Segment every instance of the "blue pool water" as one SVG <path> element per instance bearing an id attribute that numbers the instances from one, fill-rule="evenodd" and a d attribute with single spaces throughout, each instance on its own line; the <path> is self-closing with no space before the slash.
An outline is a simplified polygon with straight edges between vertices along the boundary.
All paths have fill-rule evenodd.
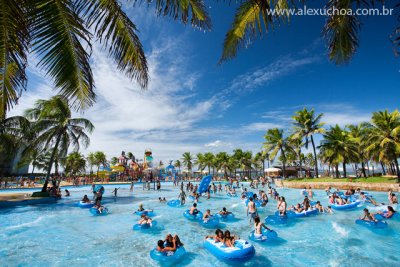
<path id="1" fill-rule="evenodd" d="M 19 207 L 12 209 L 0 210 L 0 266 L 157 266 L 158 264 L 149 257 L 149 253 L 155 246 L 158 239 L 164 239 L 167 233 L 178 234 L 183 242 L 188 253 L 185 259 L 177 265 L 182 266 L 228 266 L 220 261 L 203 248 L 204 235 L 212 234 L 214 230 L 203 228 L 197 223 L 188 221 L 182 214 L 190 205 L 191 201 L 182 208 L 172 208 L 158 201 L 159 196 L 165 197 L 169 200 L 176 198 L 179 190 L 171 184 L 163 184 L 162 192 L 143 191 L 141 185 L 136 186 L 132 194 L 129 190 L 129 185 L 119 185 L 118 198 L 114 199 L 111 194 L 113 186 L 105 186 L 104 204 L 111 211 L 109 215 L 100 217 L 92 216 L 87 209 L 82 209 L 75 206 L 85 193 L 90 196 L 90 187 L 68 188 L 73 196 L 60 200 L 57 204 Z M 362 206 L 356 210 L 348 211 L 335 211 L 334 215 L 321 215 L 300 219 L 295 224 L 288 226 L 271 226 L 278 234 L 280 238 L 277 242 L 270 244 L 252 242 L 256 250 L 256 257 L 240 266 L 399 266 L 400 254 L 400 221 L 388 221 L 389 228 L 381 230 L 373 231 L 354 222 L 362 213 Z M 237 221 L 223 223 L 222 229 L 228 229 L 234 234 L 248 240 L 248 233 L 252 230 L 246 217 L 246 209 L 241 198 L 228 198 L 224 193 L 213 195 L 211 200 L 202 199 L 197 208 L 203 211 L 209 207 L 215 213 L 225 206 L 236 214 Z M 152 234 L 145 232 L 132 230 L 132 225 L 138 221 L 139 217 L 133 213 L 141 202 L 145 208 L 153 208 L 156 214 L 154 218 L 158 223 Z M 278 189 L 279 193 L 286 197 L 288 204 L 294 204 L 301 201 L 302 197 L 299 189 Z M 267 207 L 259 209 L 262 220 L 268 215 L 273 214 L 276 208 L 276 202 L 270 199 Z M 317 190 L 315 200 L 320 200 L 323 205 L 327 204 L 326 193 Z M 372 193 L 379 202 L 387 202 L 386 193 Z M 377 211 L 376 207 L 370 207 L 370 211 Z"/>

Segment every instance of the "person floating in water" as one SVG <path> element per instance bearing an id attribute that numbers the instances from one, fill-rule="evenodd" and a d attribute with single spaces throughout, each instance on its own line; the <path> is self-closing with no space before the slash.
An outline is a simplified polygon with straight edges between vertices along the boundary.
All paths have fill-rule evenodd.
<path id="1" fill-rule="evenodd" d="M 159 197 L 159 201 L 162 202 L 167 202 L 166 198 L 165 197 L 163 198 Z"/>
<path id="2" fill-rule="evenodd" d="M 260 222 L 260 217 L 258 216 L 257 215 L 254 219 L 254 237 L 257 238 L 261 238 L 263 234 L 262 233 L 262 228 L 264 228 L 270 231 L 272 230 L 265 225 L 265 224 Z"/>
<path id="3" fill-rule="evenodd" d="M 371 214 L 367 208 L 364 208 L 364 215 L 361 219 L 360 217 L 360 220 L 369 221 L 375 222 L 377 221 L 372 214 Z"/>
<path id="4" fill-rule="evenodd" d="M 70 196 L 70 193 L 68 189 L 65 189 L 65 196 L 68 197 Z"/>
<path id="5" fill-rule="evenodd" d="M 204 238 L 206 239 L 210 239 L 208 238 L 215 239 L 213 240 L 217 243 L 220 242 L 224 242 L 224 234 L 222 230 L 221 229 L 217 229 L 215 232 L 215 235 L 211 235 L 211 236 L 208 235 Z"/>
<path id="6" fill-rule="evenodd" d="M 208 222 L 212 217 L 212 215 L 210 209 L 207 209 L 203 216 L 203 218 L 202 218 L 204 223 Z"/>
<path id="7" fill-rule="evenodd" d="M 227 210 L 224 206 L 221 211 L 218 213 L 222 215 L 228 215 L 233 213 L 228 211 Z"/>
<path id="8" fill-rule="evenodd" d="M 189 213 L 192 215 L 196 215 L 200 212 L 199 211 L 197 208 L 197 204 L 195 203 L 193 203 L 193 205 L 190 209 Z"/>
<path id="9" fill-rule="evenodd" d="M 90 203 L 91 202 L 87 195 L 84 195 L 83 199 L 81 201 L 85 203 Z"/>
<path id="10" fill-rule="evenodd" d="M 149 224 L 151 228 L 152 224 L 152 219 L 146 215 L 144 213 L 143 215 L 142 213 L 141 218 L 138 223 L 138 224 L 142 225 L 145 224 Z"/>

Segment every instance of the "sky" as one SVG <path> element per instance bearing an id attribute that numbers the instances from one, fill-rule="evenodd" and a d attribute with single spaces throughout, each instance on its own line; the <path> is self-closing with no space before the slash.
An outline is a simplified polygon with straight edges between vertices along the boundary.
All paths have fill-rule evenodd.
<path id="1" fill-rule="evenodd" d="M 148 61 L 150 80 L 148 90 L 142 90 L 139 85 L 119 73 L 104 49 L 98 43 L 94 45 L 91 63 L 96 85 L 97 101 L 94 106 L 73 116 L 89 118 L 94 124 L 96 129 L 91 135 L 91 145 L 80 152 L 104 151 L 108 158 L 119 156 L 122 151 L 131 152 L 138 158 L 142 158 L 146 148 L 150 148 L 156 160 L 178 160 L 185 151 L 197 153 L 226 151 L 230 153 L 235 148 L 257 152 L 261 150 L 266 129 L 275 127 L 282 128 L 289 133 L 294 112 L 305 107 L 324 114 L 322 120 L 328 129 L 331 125 L 356 124 L 370 119 L 372 112 L 387 109 L 391 111 L 399 107 L 400 60 L 395 57 L 389 38 L 397 24 L 396 16 L 374 16 L 362 18 L 359 48 L 350 63 L 338 66 L 328 60 L 326 44 L 321 35 L 325 18 L 321 16 L 302 16 L 292 17 L 290 24 L 281 24 L 272 31 L 254 40 L 238 52 L 237 58 L 218 65 L 224 37 L 232 22 L 237 4 L 224 1 L 206 1 L 213 25 L 212 31 L 201 31 L 167 17 L 156 17 L 153 6 L 123 6 L 126 12 L 139 29 L 139 33 Z M 28 88 L 9 115 L 20 115 L 38 99 L 47 99 L 56 94 L 51 82 L 35 65 L 37 58 L 30 56 Z"/>

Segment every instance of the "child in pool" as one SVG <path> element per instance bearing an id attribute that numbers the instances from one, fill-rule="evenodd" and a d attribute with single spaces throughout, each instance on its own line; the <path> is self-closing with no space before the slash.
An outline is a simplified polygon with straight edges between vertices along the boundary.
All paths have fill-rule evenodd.
<path id="1" fill-rule="evenodd" d="M 211 238 L 212 240 L 213 238 L 216 243 L 220 242 L 224 242 L 224 234 L 222 230 L 218 229 L 215 231 L 215 235 L 209 236 L 208 235 L 204 238 L 206 239 Z"/>
<path id="2" fill-rule="evenodd" d="M 373 222 L 377 221 L 374 217 L 369 211 L 367 208 L 364 208 L 364 215 L 361 219 L 360 217 L 360 220 L 368 221 L 372 221 Z"/>

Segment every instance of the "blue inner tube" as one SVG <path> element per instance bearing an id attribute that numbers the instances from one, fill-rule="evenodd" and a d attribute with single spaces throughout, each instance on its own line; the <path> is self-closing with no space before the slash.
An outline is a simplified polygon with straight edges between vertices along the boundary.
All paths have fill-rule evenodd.
<path id="1" fill-rule="evenodd" d="M 254 193 L 252 192 L 247 192 L 246 195 L 247 198 L 253 197 Z"/>
<path id="2" fill-rule="evenodd" d="M 190 214 L 190 210 L 186 210 L 183 214 L 185 218 L 186 218 L 193 221 L 202 220 L 203 214 L 200 210 L 196 215 L 194 215 Z"/>
<path id="3" fill-rule="evenodd" d="M 227 247 L 224 243 L 220 242 L 216 242 L 212 239 L 209 238 L 204 241 L 204 247 L 217 258 L 224 261 L 246 261 L 252 258 L 255 254 L 255 247 L 245 240 L 236 240 L 234 247 Z"/>
<path id="4" fill-rule="evenodd" d="M 185 251 L 184 247 L 180 247 L 174 252 L 161 252 L 156 250 L 158 249 L 154 249 L 150 251 L 150 257 L 154 260 L 161 262 L 176 262 L 182 259 L 182 258 L 186 253 L 186 249 Z"/>
<path id="5" fill-rule="evenodd" d="M 201 194 L 205 192 L 207 192 L 210 182 L 211 184 L 212 176 L 210 175 L 208 175 L 203 177 L 198 188 L 198 193 Z"/>
<path id="6" fill-rule="evenodd" d="M 262 203 L 262 201 L 258 200 L 254 201 L 253 202 L 255 203 L 256 207 L 261 207 Z M 249 202 L 249 199 L 246 199 L 245 204 L 247 206 Z"/>
<path id="7" fill-rule="evenodd" d="M 307 217 L 313 215 L 317 215 L 318 213 L 318 209 L 308 209 L 310 210 L 299 212 L 291 211 L 287 211 L 286 213 L 288 217 L 288 218 L 292 218 Z"/>
<path id="8" fill-rule="evenodd" d="M 332 204 L 331 207 L 336 210 L 343 210 L 357 208 L 358 206 L 361 202 L 362 201 L 355 201 L 349 204 L 346 204 L 342 205 Z"/>
<path id="9" fill-rule="evenodd" d="M 280 216 L 278 211 L 278 215 L 270 215 L 266 217 L 264 221 L 265 221 L 266 224 L 277 225 L 287 224 L 289 219 L 290 218 L 286 215 L 284 216 Z"/>
<path id="10" fill-rule="evenodd" d="M 92 208 L 89 209 L 90 213 L 96 216 L 104 216 L 108 214 L 109 212 L 107 208 L 104 208 L 104 209 L 101 214 L 98 209 L 92 207 Z"/>
<path id="11" fill-rule="evenodd" d="M 167 205 L 171 207 L 180 207 L 181 205 L 181 201 L 177 199 L 178 200 L 171 200 L 167 202 Z"/>
<path id="12" fill-rule="evenodd" d="M 94 206 L 94 203 L 86 203 L 82 201 L 80 201 L 77 203 L 78 207 L 83 208 L 90 208 Z"/>
<path id="13" fill-rule="evenodd" d="M 254 230 L 250 232 L 249 237 L 250 240 L 257 242 L 266 242 L 266 241 L 270 242 L 277 239 L 278 238 L 278 234 L 273 230 L 269 230 L 263 229 L 262 234 L 260 237 L 255 237 L 254 234 Z"/>
<path id="14" fill-rule="evenodd" d="M 200 220 L 199 224 L 206 228 L 217 228 L 219 224 L 219 220 L 217 216 L 213 216 L 207 220 Z"/>
<path id="15" fill-rule="evenodd" d="M 150 229 L 156 226 L 157 225 L 157 221 L 152 221 L 152 225 L 150 227 L 150 224 L 137 224 L 133 225 L 133 230 L 145 230 Z"/>
<path id="16" fill-rule="evenodd" d="M 145 210 L 143 211 L 135 211 L 135 214 L 141 216 L 143 214 L 150 216 L 153 216 L 154 215 L 153 210 Z"/>
<path id="17" fill-rule="evenodd" d="M 229 221 L 234 219 L 235 218 L 233 213 L 230 213 L 226 215 L 223 215 L 219 213 L 214 216 L 218 217 L 220 220 L 225 221 Z"/>
<path id="18" fill-rule="evenodd" d="M 356 224 L 365 226 L 366 227 L 373 229 L 379 229 L 386 228 L 388 225 L 386 221 L 379 221 L 375 222 L 373 221 L 359 220 L 359 219 L 355 221 Z"/>
<path id="19" fill-rule="evenodd" d="M 397 220 L 400 219 L 400 216 L 398 212 L 395 212 L 392 216 L 388 218 L 380 214 L 376 214 L 374 215 L 375 219 L 380 220 L 384 220 L 393 219 Z M 388 214 L 386 213 L 388 212 L 383 212 L 384 215 Z"/>

